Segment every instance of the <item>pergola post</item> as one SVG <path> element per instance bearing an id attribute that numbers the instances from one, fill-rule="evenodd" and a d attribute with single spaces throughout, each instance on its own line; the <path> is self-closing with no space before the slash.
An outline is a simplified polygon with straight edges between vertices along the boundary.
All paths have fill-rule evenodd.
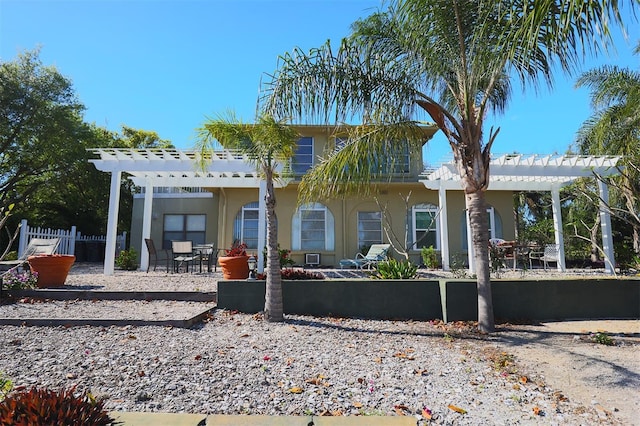
<path id="1" fill-rule="evenodd" d="M 117 232 L 117 223 L 119 207 L 121 179 L 121 171 L 112 171 L 111 179 L 107 228 L 105 252 L 104 265 L 104 275 L 113 275 L 114 273 Z"/>
<path id="2" fill-rule="evenodd" d="M 601 225 L 602 241 L 602 245 L 604 253 L 605 272 L 609 274 L 615 274 L 615 264 L 613 243 L 612 234 L 610 214 L 608 209 L 609 197 L 609 193 L 607 184 L 598 178 L 599 196 L 600 200 L 599 210 Z"/>
<path id="3" fill-rule="evenodd" d="M 439 209 L 438 218 L 440 226 L 440 247 L 441 251 L 442 267 L 444 271 L 450 270 L 449 253 L 449 242 L 447 212 L 446 190 L 442 187 L 440 187 L 438 192 L 439 198 Z"/>
<path id="4" fill-rule="evenodd" d="M 147 270 L 149 263 L 149 254 L 146 246 L 145 239 L 150 238 L 151 236 L 152 207 L 153 195 L 153 185 L 151 180 L 147 179 L 145 187 L 145 192 L 143 210 L 142 235 L 141 244 L 141 251 L 140 270 Z"/>
<path id="5" fill-rule="evenodd" d="M 558 254 L 557 269 L 563 272 L 566 271 L 564 242 L 563 235 L 562 224 L 561 207 L 559 195 L 559 187 L 555 187 L 551 189 L 554 230 L 555 243 L 558 247 Z"/>

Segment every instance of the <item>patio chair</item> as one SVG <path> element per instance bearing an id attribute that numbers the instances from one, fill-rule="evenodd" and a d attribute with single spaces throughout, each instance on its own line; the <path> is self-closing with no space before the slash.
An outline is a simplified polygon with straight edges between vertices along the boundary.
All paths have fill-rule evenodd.
<path id="1" fill-rule="evenodd" d="M 194 254 L 192 241 L 172 241 L 172 248 L 173 268 L 174 272 L 179 272 L 183 267 L 187 273 L 189 271 L 189 266 L 199 259 L 199 255 Z"/>
<path id="2" fill-rule="evenodd" d="M 340 265 L 341 269 L 348 267 L 354 267 L 358 269 L 368 268 L 369 270 L 380 262 L 386 260 L 388 256 L 388 252 L 390 248 L 390 244 L 372 244 L 365 256 L 361 253 L 357 253 L 354 259 L 344 259 L 340 260 Z"/>
<path id="3" fill-rule="evenodd" d="M 559 246 L 555 244 L 548 244 L 544 246 L 544 251 L 531 251 L 529 254 L 530 268 L 533 269 L 532 264 L 533 260 L 536 260 L 543 264 L 545 270 L 547 269 L 548 263 L 553 262 L 557 263 L 559 259 Z"/>
<path id="4" fill-rule="evenodd" d="M 166 272 L 169 273 L 169 262 L 170 258 L 169 251 L 165 249 L 158 251 L 155 247 L 154 243 L 152 239 L 145 239 L 145 244 L 147 248 L 149 255 L 149 260 L 146 271 L 148 274 L 151 263 L 151 261 L 153 258 L 154 266 L 153 270 L 155 271 L 159 260 L 166 262 Z"/>
<path id="5" fill-rule="evenodd" d="M 5 271 L 14 268 L 22 268 L 28 261 L 28 257 L 31 256 L 41 254 L 54 254 L 59 246 L 60 238 L 32 238 L 29 242 L 26 248 L 20 257 L 16 260 L 4 261 L 0 261 L 0 271 Z"/>

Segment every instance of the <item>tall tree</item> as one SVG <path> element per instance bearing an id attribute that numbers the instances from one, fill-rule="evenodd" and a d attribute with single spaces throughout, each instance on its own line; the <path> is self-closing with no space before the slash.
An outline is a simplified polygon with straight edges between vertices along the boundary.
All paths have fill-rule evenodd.
<path id="1" fill-rule="evenodd" d="M 499 130 L 491 129 L 486 137 L 484 133 L 484 121 L 488 111 L 503 112 L 511 95 L 511 76 L 517 77 L 524 87 L 538 87 L 542 81 L 552 86 L 554 65 L 567 72 L 574 71 L 586 52 L 606 47 L 607 43 L 599 44 L 597 40 L 610 41 L 608 21 L 621 22 L 617 1 L 555 0 L 544 1 L 516 0 L 391 0 L 389 7 L 353 24 L 353 32 L 334 53 L 329 42 L 307 54 L 298 49 L 281 57 L 278 70 L 266 81 L 265 110 L 277 117 L 343 122 L 361 119 L 364 124 L 384 125 L 413 122 L 417 107 L 427 112 L 448 139 L 462 183 L 470 219 L 477 276 L 479 329 L 484 332 L 494 331 L 494 324 L 488 256 L 488 228 L 484 194 L 489 182 L 490 150 Z M 309 197 L 333 197 L 352 191 L 368 191 L 371 175 L 369 167 L 357 167 L 380 151 L 384 137 L 364 126 L 362 132 L 352 135 L 348 150 L 352 155 L 332 155 L 303 180 L 303 192 Z M 343 191 L 335 191 L 342 184 Z"/>
<path id="2" fill-rule="evenodd" d="M 640 254 L 640 85 L 640 72 L 615 66 L 605 66 L 580 75 L 576 85 L 580 87 L 589 87 L 591 91 L 591 101 L 594 111 L 593 115 L 582 125 L 578 133 L 577 142 L 579 151 L 584 154 L 607 155 L 621 155 L 622 168 L 620 176 L 614 179 L 610 212 L 632 226 L 632 244 L 635 252 Z M 634 54 L 640 54 L 640 43 L 638 43 Z M 623 201 L 617 206 L 614 198 L 618 198 Z"/>
<path id="3" fill-rule="evenodd" d="M 225 148 L 236 149 L 248 155 L 266 184 L 266 192 L 265 197 L 267 229 L 266 243 L 267 247 L 266 282 L 266 290 L 264 314 L 266 321 L 277 322 L 284 320 L 283 311 L 282 288 L 279 253 L 277 243 L 277 220 L 275 210 L 276 202 L 274 183 L 279 177 L 278 171 L 280 167 L 285 166 L 294 155 L 299 134 L 283 121 L 276 121 L 273 117 L 266 115 L 260 116 L 255 124 L 243 124 L 232 113 L 229 116 L 208 120 L 199 131 L 199 139 L 197 143 L 197 149 L 201 151 L 202 167 L 206 167 L 206 159 L 211 156 L 207 154 L 217 147 L 216 141 Z"/>
<path id="4" fill-rule="evenodd" d="M 0 63 L 0 211 L 9 212 L 9 206 L 13 206 L 13 212 L 17 212 L 38 189 L 65 176 L 71 162 L 83 154 L 84 147 L 78 143 L 79 135 L 83 128 L 82 117 L 83 105 L 77 100 L 70 81 L 62 75 L 53 67 L 43 65 L 38 57 L 39 51 L 21 53 L 14 61 Z"/>

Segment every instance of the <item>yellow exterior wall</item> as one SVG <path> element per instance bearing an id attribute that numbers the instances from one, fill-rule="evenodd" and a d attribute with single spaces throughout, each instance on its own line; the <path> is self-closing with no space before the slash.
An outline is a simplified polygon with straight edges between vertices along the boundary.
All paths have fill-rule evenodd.
<path id="1" fill-rule="evenodd" d="M 162 218 L 165 213 L 186 214 L 207 214 L 207 241 L 213 242 L 219 249 L 230 248 L 233 242 L 233 228 L 235 217 L 244 205 L 259 201 L 258 188 L 210 188 L 214 198 L 155 198 L 153 202 L 153 217 L 151 235 L 159 248 L 162 238 Z M 403 178 L 403 182 L 392 181 L 383 186 L 380 194 L 376 197 L 383 206 L 387 206 L 393 232 L 403 245 L 406 231 L 407 209 L 414 205 L 426 203 L 438 206 L 438 192 L 426 188 L 417 180 L 422 168 L 422 155 L 411 158 L 411 174 Z M 342 258 L 353 258 L 359 250 L 357 215 L 358 211 L 379 211 L 374 197 L 352 197 L 346 200 L 338 199 L 322 202 L 332 213 L 335 223 L 335 249 L 330 251 L 320 251 L 322 265 L 336 266 Z M 299 180 L 295 180 L 285 188 L 276 188 L 276 213 L 278 220 L 278 241 L 282 249 L 289 249 L 293 246 L 292 235 L 292 219 L 297 207 L 297 189 Z M 463 191 L 447 191 L 449 251 L 451 255 L 466 254 L 466 244 L 463 240 L 463 219 L 465 207 Z M 514 239 L 514 226 L 512 192 L 504 191 L 487 191 L 487 203 L 493 206 L 502 223 L 502 232 L 499 236 L 508 240 Z M 301 126 L 299 130 L 306 137 L 313 137 L 315 159 L 334 148 L 334 133 L 322 126 Z M 131 234 L 132 245 L 140 251 L 143 198 L 135 198 L 134 203 Z M 291 253 L 296 264 L 304 265 L 304 255 L 310 251 L 299 250 Z M 421 263 L 420 250 L 410 250 L 410 260 L 417 264 Z M 391 255 L 399 260 L 403 257 L 392 251 Z M 411 193 L 407 207 L 404 199 Z M 383 240 L 388 243 L 387 238 L 383 233 Z"/>

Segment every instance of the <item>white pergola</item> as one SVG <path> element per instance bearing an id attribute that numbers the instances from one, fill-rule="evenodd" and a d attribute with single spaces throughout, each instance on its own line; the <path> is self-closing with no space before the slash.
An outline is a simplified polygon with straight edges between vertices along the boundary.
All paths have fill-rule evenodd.
<path id="1" fill-rule="evenodd" d="M 582 177 L 607 176 L 618 174 L 617 164 L 620 156 L 549 155 L 535 155 L 507 154 L 493 157 L 490 162 L 490 182 L 487 190 L 522 191 L 542 191 L 551 193 L 555 241 L 559 248 L 559 260 L 556 267 L 561 271 L 565 270 L 564 238 L 562 232 L 562 222 L 559 193 L 561 188 Z M 436 169 L 425 174 L 421 181 L 427 188 L 439 191 L 439 216 L 441 235 L 441 250 L 444 270 L 449 270 L 449 245 L 448 238 L 446 190 L 461 190 L 461 179 L 454 162 L 447 162 Z M 605 268 L 608 273 L 614 273 L 614 255 L 610 215 L 606 205 L 608 201 L 608 186 L 599 179 L 598 184 L 599 189 L 602 242 L 605 258 Z M 474 272 L 474 260 L 471 241 L 468 242 L 470 271 Z M 471 238 L 471 230 L 467 227 L 467 237 Z"/>
<path id="2" fill-rule="evenodd" d="M 127 173 L 134 184 L 145 189 L 141 247 L 144 247 L 144 239 L 150 237 L 152 212 L 153 187 L 254 188 L 259 189 L 259 246 L 265 246 L 265 200 L 266 186 L 248 157 L 240 152 L 229 150 L 212 152 L 206 159 L 206 166 L 203 170 L 199 165 L 201 158 L 199 152 L 162 149 L 91 149 L 100 158 L 90 160 L 98 170 L 111 173 L 111 179 L 104 268 L 104 275 L 114 275 L 118 211 L 122 173 Z M 559 194 L 560 188 L 578 178 L 597 175 L 606 176 L 618 173 L 616 166 L 621 157 L 603 156 L 591 156 L 525 155 L 510 154 L 492 158 L 489 190 L 522 191 L 550 191 L 552 195 L 555 235 L 556 242 L 561 250 L 558 269 L 565 270 Z M 426 187 L 439 192 L 441 241 L 442 257 L 445 261 L 443 266 L 448 269 L 449 248 L 447 226 L 446 190 L 461 190 L 459 175 L 453 162 L 449 162 L 432 171 L 425 172 L 420 180 Z M 610 217 L 604 204 L 608 199 L 608 187 L 599 181 L 600 197 L 602 201 L 600 210 L 607 271 L 612 273 L 614 264 Z M 146 269 L 149 260 L 147 251 L 141 251 L 141 268 Z M 287 180 L 275 184 L 282 187 L 288 185 Z M 470 265 L 473 269 L 473 259 L 470 255 Z M 262 259 L 258 259 L 258 265 L 263 265 Z"/>

